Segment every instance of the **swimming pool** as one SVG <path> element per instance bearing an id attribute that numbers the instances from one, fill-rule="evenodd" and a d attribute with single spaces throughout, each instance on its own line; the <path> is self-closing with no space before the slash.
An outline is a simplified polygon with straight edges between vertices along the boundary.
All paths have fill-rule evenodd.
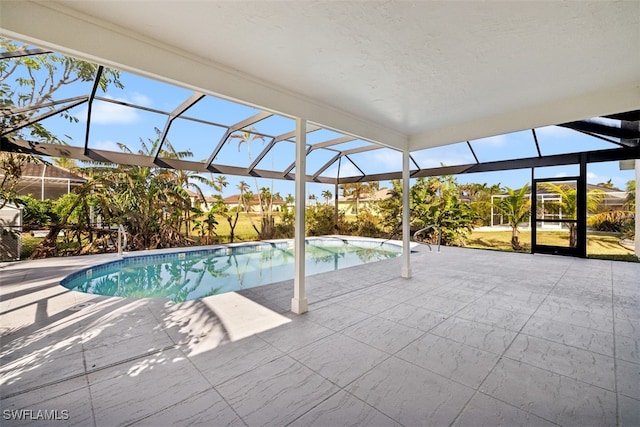
<path id="1" fill-rule="evenodd" d="M 148 255 L 134 255 L 76 272 L 63 279 L 61 284 L 69 289 L 92 294 L 136 298 L 166 298 L 176 302 L 198 299 L 217 294 L 255 287 L 294 278 L 294 263 L 293 240 L 269 242 L 256 242 L 197 250 L 186 250 Z M 346 239 L 325 237 L 321 238 L 310 238 L 305 241 L 305 264 L 306 276 L 395 257 L 401 255 L 403 249 L 397 244 L 371 239 Z"/>

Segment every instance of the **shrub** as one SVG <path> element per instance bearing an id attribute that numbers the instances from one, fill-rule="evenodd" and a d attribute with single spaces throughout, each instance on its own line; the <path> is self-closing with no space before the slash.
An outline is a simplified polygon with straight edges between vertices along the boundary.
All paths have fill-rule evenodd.
<path id="1" fill-rule="evenodd" d="M 601 213 L 588 218 L 588 225 L 598 231 L 611 232 L 623 232 L 629 228 L 633 229 L 634 219 L 634 212 L 616 210 Z"/>

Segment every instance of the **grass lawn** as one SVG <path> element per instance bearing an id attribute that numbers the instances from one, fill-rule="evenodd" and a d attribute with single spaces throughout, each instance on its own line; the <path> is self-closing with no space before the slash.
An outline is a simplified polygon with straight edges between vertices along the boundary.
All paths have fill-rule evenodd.
<path id="1" fill-rule="evenodd" d="M 619 244 L 620 237 L 616 234 L 591 232 L 587 236 L 587 256 L 591 258 L 598 258 L 629 261 L 638 261 L 638 258 L 629 250 Z M 471 233 L 467 242 L 467 247 L 483 249 L 487 249 L 507 251 L 511 251 L 511 231 L 475 231 Z M 549 245 L 568 246 L 568 232 L 563 232 L 547 231 L 542 233 L 538 233 L 538 241 Z M 531 235 L 530 231 L 521 231 L 519 234 L 520 241 L 525 248 L 526 253 L 530 251 L 531 247 L 530 243 L 531 239 Z"/>
<path id="2" fill-rule="evenodd" d="M 258 235 L 252 226 L 251 221 L 260 229 L 261 218 L 260 214 L 251 214 L 251 218 L 249 218 L 249 214 L 242 212 L 239 216 L 235 229 L 235 241 L 250 241 L 258 239 Z M 223 244 L 229 242 L 230 230 L 230 226 L 227 220 L 221 216 L 216 216 L 218 223 L 216 227 L 216 233 Z M 192 232 L 192 236 L 197 233 Z"/>
<path id="3" fill-rule="evenodd" d="M 22 233 L 21 259 L 25 259 L 29 257 L 33 251 L 44 238 L 38 237 L 34 237 L 29 233 Z"/>

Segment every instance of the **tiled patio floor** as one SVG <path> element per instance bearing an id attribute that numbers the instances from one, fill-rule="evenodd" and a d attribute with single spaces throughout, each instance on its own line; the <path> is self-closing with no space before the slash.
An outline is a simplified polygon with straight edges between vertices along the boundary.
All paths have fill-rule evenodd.
<path id="1" fill-rule="evenodd" d="M 400 258 L 307 278 L 310 313 L 296 316 L 288 312 L 293 284 L 289 282 L 175 305 L 162 300 L 130 300 L 73 293 L 58 285 L 59 279 L 96 258 L 71 258 L 0 265 L 2 364 L 0 370 L 2 425 L 21 424 L 7 421 L 8 410 L 68 410 L 69 419 L 57 423 L 76 425 L 265 425 L 368 426 L 525 425 L 640 425 L 640 264 L 449 248 L 431 254 L 419 248 L 412 256 L 412 279 L 400 279 Z"/>

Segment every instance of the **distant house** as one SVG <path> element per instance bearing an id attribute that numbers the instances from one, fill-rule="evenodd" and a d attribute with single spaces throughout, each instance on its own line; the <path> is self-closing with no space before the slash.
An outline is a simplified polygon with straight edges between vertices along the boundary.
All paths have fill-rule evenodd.
<path id="1" fill-rule="evenodd" d="M 66 169 L 53 165 L 28 163 L 23 168 L 22 175 L 16 188 L 17 195 L 30 195 L 37 199 L 56 199 L 65 194 L 71 193 L 77 187 L 86 182 L 85 178 Z"/>
<path id="2" fill-rule="evenodd" d="M 232 210 L 239 207 L 244 210 L 244 206 L 241 201 L 241 194 L 234 194 L 223 199 L 224 202 L 228 209 Z M 257 194 L 253 194 L 252 199 L 246 202 L 246 205 L 248 212 L 260 212 L 260 202 Z M 272 205 L 274 211 L 280 211 L 285 202 L 281 197 L 274 197 Z"/>
<path id="3" fill-rule="evenodd" d="M 360 198 L 358 202 L 358 209 L 376 208 L 379 201 L 385 200 L 391 197 L 391 190 L 388 188 L 382 188 L 371 194 L 367 194 Z M 338 196 L 338 210 L 346 213 L 355 214 L 355 202 L 352 197 Z"/>
<path id="4" fill-rule="evenodd" d="M 602 192 L 604 195 L 597 208 L 597 213 L 618 210 L 624 210 L 624 206 L 628 193 L 617 188 L 594 184 L 587 184 L 587 193 L 594 191 Z M 542 222 L 543 228 L 547 228 L 560 227 L 560 223 L 553 222 L 554 219 L 562 218 L 562 212 L 546 212 L 544 208 L 546 202 L 560 202 L 560 196 L 549 189 L 542 188 L 538 188 L 537 195 L 537 203 L 540 210 L 538 214 L 540 218 L 544 219 L 548 217 L 550 222 L 546 223 Z M 504 220 L 503 216 L 498 210 L 494 210 L 495 199 L 507 196 L 505 195 L 493 195 L 491 200 L 492 208 L 491 226 L 504 225 Z M 557 181 L 552 183 L 561 186 L 565 185 L 575 189 L 575 181 Z M 530 193 L 526 197 L 531 198 Z"/>

